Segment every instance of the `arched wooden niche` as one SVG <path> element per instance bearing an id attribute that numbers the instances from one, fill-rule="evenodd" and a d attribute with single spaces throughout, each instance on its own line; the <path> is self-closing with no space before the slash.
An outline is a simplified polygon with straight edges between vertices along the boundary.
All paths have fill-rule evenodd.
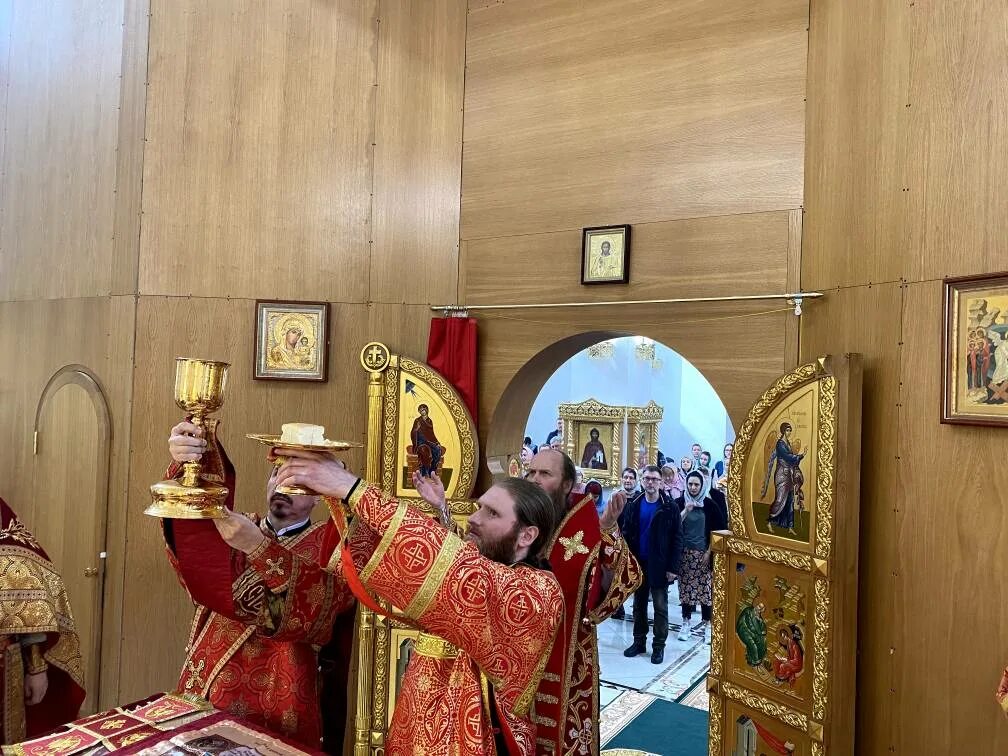
<path id="1" fill-rule="evenodd" d="M 94 711 L 100 689 L 102 616 L 112 430 L 109 406 L 98 379 L 86 366 L 71 363 L 59 369 L 49 379 L 38 400 L 34 421 L 33 501 L 21 508 L 31 511 L 26 518 L 63 577 L 81 638 L 86 687 L 89 693 L 83 711 Z"/>

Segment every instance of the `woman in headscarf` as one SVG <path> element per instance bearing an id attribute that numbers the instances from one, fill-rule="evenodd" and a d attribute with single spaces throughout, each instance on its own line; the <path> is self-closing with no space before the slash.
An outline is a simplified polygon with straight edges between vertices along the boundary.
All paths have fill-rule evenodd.
<path id="1" fill-rule="evenodd" d="M 694 605 L 699 603 L 701 607 L 701 623 L 705 624 L 705 642 L 710 644 L 710 621 L 712 614 L 712 563 L 710 545 L 712 531 L 728 529 L 727 511 L 704 493 L 704 474 L 694 470 L 686 475 L 686 491 L 677 501 L 681 511 L 684 550 L 679 572 L 679 595 L 683 620 L 678 639 L 683 642 L 689 639 L 691 620 Z"/>

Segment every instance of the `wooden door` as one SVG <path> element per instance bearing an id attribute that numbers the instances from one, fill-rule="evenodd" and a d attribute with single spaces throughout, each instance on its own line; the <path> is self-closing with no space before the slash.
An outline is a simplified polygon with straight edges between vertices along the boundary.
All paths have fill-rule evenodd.
<path id="1" fill-rule="evenodd" d="M 61 371 L 52 379 L 41 397 L 37 410 L 33 482 L 34 500 L 25 504 L 24 519 L 45 549 L 64 580 L 79 634 L 87 695 L 81 714 L 93 713 L 97 701 L 99 685 L 107 494 L 109 436 L 109 419 L 104 399 L 96 383 L 86 373 Z"/>

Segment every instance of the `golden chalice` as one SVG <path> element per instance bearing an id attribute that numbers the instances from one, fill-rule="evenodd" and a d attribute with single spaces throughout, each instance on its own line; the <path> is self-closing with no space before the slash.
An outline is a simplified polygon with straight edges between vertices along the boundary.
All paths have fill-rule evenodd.
<path id="1" fill-rule="evenodd" d="M 179 519 L 210 519 L 226 517 L 224 503 L 229 492 L 225 486 L 204 476 L 201 461 L 184 462 L 181 480 L 165 480 L 151 486 L 152 503 L 144 513 L 156 517 Z M 222 407 L 229 363 L 189 358 L 176 358 L 175 401 L 177 406 L 192 417 L 192 423 L 204 429 L 204 437 L 210 449 L 214 441 L 217 421 L 206 417 Z"/>

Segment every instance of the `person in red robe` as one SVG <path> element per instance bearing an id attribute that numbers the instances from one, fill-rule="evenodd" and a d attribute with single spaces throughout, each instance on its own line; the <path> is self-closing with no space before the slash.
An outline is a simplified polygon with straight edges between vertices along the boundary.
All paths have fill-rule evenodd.
<path id="1" fill-rule="evenodd" d="M 797 625 L 781 626 L 779 633 L 779 641 L 781 650 L 773 661 L 772 665 L 775 678 L 780 682 L 786 682 L 792 685 L 804 668 L 804 650 L 802 644 L 802 634 L 800 629 Z"/>
<path id="2" fill-rule="evenodd" d="M 596 756 L 600 753 L 597 625 L 612 616 L 639 587 L 642 577 L 640 565 L 619 533 L 618 519 L 627 501 L 623 491 L 614 492 L 600 517 L 590 495 L 571 495 L 575 474 L 574 462 L 563 452 L 547 448 L 539 452 L 530 463 L 527 479 L 537 484 L 553 497 L 562 519 L 549 544 L 548 560 L 562 588 L 567 609 L 562 628 L 551 654 L 537 699 L 536 718 L 538 726 L 537 755 L 562 754 L 566 756 Z"/>
<path id="3" fill-rule="evenodd" d="M 597 625 L 615 613 L 640 585 L 642 575 L 639 564 L 619 533 L 618 518 L 626 503 L 625 493 L 615 491 L 600 518 L 590 494 L 572 494 L 576 472 L 573 462 L 564 452 L 544 447 L 530 461 L 526 477 L 549 495 L 561 520 L 548 541 L 547 560 L 562 589 L 566 608 L 561 629 L 550 656 L 537 697 L 535 719 L 538 726 L 537 754 L 555 753 L 597 756 L 599 752 L 599 715 Z M 428 479 L 414 478 L 414 485 L 423 498 L 442 512 L 446 511 L 445 492 L 437 477 Z"/>
<path id="4" fill-rule="evenodd" d="M 410 434 L 413 452 L 417 456 L 420 473 L 425 476 L 436 475 L 443 456 L 443 449 L 434 431 L 433 421 L 429 416 L 429 407 L 425 404 L 420 404 L 418 408 L 418 416 L 414 421 Z"/>
<path id="5" fill-rule="evenodd" d="M 77 717 L 85 695 L 79 639 L 63 581 L 40 544 L 5 502 L 0 498 L 0 717 L 0 743 L 11 744 L 40 735 Z"/>
<path id="6" fill-rule="evenodd" d="M 333 561 L 334 545 L 326 543 L 328 521 L 312 524 L 309 516 L 319 497 L 278 494 L 275 471 L 265 486 L 269 513 L 264 517 L 231 514 L 224 520 L 163 520 L 169 560 L 197 606 L 177 690 L 206 698 L 217 708 L 256 722 L 317 750 L 323 733 L 325 751 L 340 753 L 343 745 L 349 660 L 354 620 L 354 599 L 342 576 L 338 559 Z M 174 461 L 168 472 L 171 478 L 181 473 L 181 463 L 202 458 L 203 476 L 228 486 L 228 509 L 234 506 L 235 472 L 216 436 L 216 421 L 208 421 L 210 433 L 186 421 L 173 427 L 168 447 Z M 323 671 L 320 689 L 318 669 Z"/>
<path id="7" fill-rule="evenodd" d="M 536 691 L 563 615 L 563 597 L 556 579 L 540 560 L 547 538 L 555 527 L 557 514 L 550 498 L 540 489 L 519 478 L 508 478 L 490 488 L 479 500 L 479 509 L 468 519 L 469 531 L 464 539 L 425 514 L 365 483 L 334 459 L 308 452 L 274 449 L 274 453 L 291 457 L 280 470 L 281 483 L 302 485 L 326 495 L 336 523 L 343 519 L 343 505 L 354 515 L 343 554 L 346 577 L 357 576 L 361 588 L 399 608 L 396 618 L 413 624 L 422 631 L 404 675 L 385 746 L 385 756 L 529 756 L 535 752 L 536 726 L 531 718 Z"/>

